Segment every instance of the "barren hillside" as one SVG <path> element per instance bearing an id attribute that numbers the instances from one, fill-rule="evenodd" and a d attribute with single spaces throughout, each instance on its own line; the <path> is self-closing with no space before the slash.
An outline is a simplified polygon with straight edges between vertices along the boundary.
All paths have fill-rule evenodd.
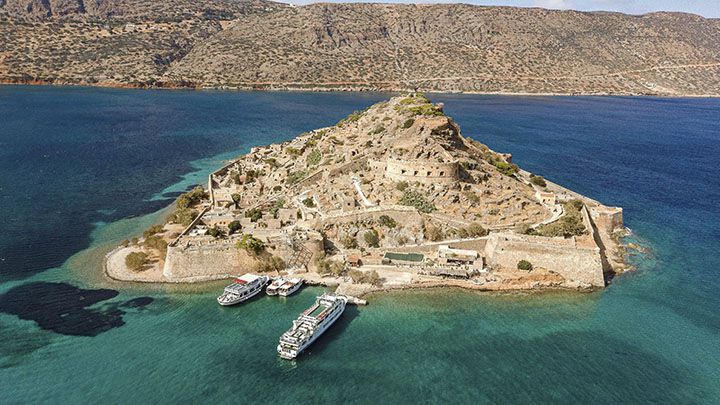
<path id="1" fill-rule="evenodd" d="M 49 2 L 45 13 L 31 12 L 17 0 L 7 0 L 0 13 L 0 79 L 7 82 L 98 83 L 112 85 L 227 87 L 266 89 L 363 89 L 540 93 L 597 93 L 685 95 L 720 95 L 720 21 L 682 13 L 657 13 L 641 16 L 618 14 L 461 5 L 315 4 L 296 8 L 269 2 L 214 1 L 201 3 L 178 0 L 167 3 L 137 1 L 95 2 L 92 9 L 83 5 L 80 12 L 66 12 L 69 2 Z"/>

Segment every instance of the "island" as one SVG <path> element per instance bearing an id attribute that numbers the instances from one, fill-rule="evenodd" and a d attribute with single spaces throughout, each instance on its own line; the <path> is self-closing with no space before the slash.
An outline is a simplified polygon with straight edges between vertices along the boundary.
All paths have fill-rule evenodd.
<path id="1" fill-rule="evenodd" d="M 188 283 L 228 278 L 251 272 L 271 274 L 299 274 L 310 283 L 337 286 L 340 293 L 359 296 L 372 291 L 407 288 L 449 286 L 491 291 L 561 289 L 591 291 L 605 287 L 612 276 L 626 270 L 622 208 L 610 207 L 519 168 L 508 154 L 495 152 L 480 142 L 463 136 L 457 123 L 444 113 L 443 104 L 434 104 L 422 93 L 409 93 L 352 113 L 334 126 L 303 133 L 289 142 L 256 147 L 210 174 L 206 188 L 199 186 L 179 197 L 165 224 L 154 225 L 140 237 L 125 241 L 106 256 L 105 271 L 110 278 L 127 281 Z"/>

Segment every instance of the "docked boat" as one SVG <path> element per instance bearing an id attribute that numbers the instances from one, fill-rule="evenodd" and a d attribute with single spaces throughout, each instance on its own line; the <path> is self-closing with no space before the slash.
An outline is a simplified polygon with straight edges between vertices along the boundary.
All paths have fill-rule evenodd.
<path id="1" fill-rule="evenodd" d="M 347 298 L 341 295 L 323 294 L 317 298 L 313 306 L 302 313 L 293 323 L 291 328 L 281 336 L 277 350 L 280 356 L 285 359 L 294 359 L 320 336 L 338 319 L 345 309 L 347 302 Z"/>
<path id="2" fill-rule="evenodd" d="M 266 288 L 266 294 L 272 296 L 278 295 L 278 291 L 280 287 L 284 284 L 286 280 L 281 277 L 280 277 L 273 279 L 273 280 Z"/>
<path id="3" fill-rule="evenodd" d="M 281 296 L 288 296 L 292 294 L 296 291 L 301 287 L 303 283 L 303 279 L 299 278 L 290 278 L 285 280 L 283 284 L 278 288 L 278 294 Z"/>
<path id="4" fill-rule="evenodd" d="M 258 294 L 269 281 L 269 277 L 263 275 L 259 276 L 254 274 L 246 274 L 235 279 L 233 283 L 225 288 L 223 294 L 217 298 L 218 303 L 223 306 L 234 305 L 244 301 Z"/>

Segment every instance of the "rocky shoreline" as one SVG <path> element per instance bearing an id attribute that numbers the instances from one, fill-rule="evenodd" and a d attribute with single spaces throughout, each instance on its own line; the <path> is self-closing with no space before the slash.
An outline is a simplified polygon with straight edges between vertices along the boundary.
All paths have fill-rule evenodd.
<path id="1" fill-rule="evenodd" d="M 273 92 L 368 92 L 391 93 L 402 93 L 415 90 L 406 87 L 354 86 L 291 86 L 280 83 L 274 85 L 260 86 L 207 86 L 190 83 L 158 82 L 150 84 L 136 83 L 97 82 L 93 83 L 78 81 L 67 81 L 51 79 L 24 79 L 0 78 L 0 86 L 5 85 L 52 86 L 110 88 L 125 89 L 166 90 L 194 90 L 199 91 L 208 90 L 248 92 L 246 91 Z M 720 94 L 672 94 L 653 92 L 561 92 L 530 92 L 458 91 L 425 90 L 421 88 L 417 90 L 430 94 L 465 94 L 511 96 L 544 97 L 556 96 L 561 97 L 576 96 L 616 97 L 620 96 L 629 97 L 687 98 L 720 98 Z"/>

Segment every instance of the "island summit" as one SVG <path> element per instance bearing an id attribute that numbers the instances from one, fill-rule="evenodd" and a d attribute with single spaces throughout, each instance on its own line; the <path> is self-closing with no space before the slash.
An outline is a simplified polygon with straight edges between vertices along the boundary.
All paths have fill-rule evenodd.
<path id="1" fill-rule="evenodd" d="M 626 269 L 620 238 L 624 233 L 621 207 L 608 207 L 519 168 L 508 154 L 497 153 L 481 143 L 462 136 L 458 125 L 444 113 L 442 104 L 433 104 L 422 94 L 411 94 L 392 98 L 350 115 L 334 126 L 305 133 L 286 143 L 257 147 L 209 175 L 207 189 L 199 187 L 180 196 L 166 224 L 153 226 L 140 237 L 127 241 L 108 254 L 105 269 L 110 277 L 121 280 L 155 282 L 195 282 L 232 277 L 248 272 L 301 274 L 310 283 L 338 285 L 341 293 L 357 295 L 380 289 L 440 286 L 455 286 L 486 290 L 517 290 L 559 288 L 590 290 L 604 287 L 612 276 Z"/>

